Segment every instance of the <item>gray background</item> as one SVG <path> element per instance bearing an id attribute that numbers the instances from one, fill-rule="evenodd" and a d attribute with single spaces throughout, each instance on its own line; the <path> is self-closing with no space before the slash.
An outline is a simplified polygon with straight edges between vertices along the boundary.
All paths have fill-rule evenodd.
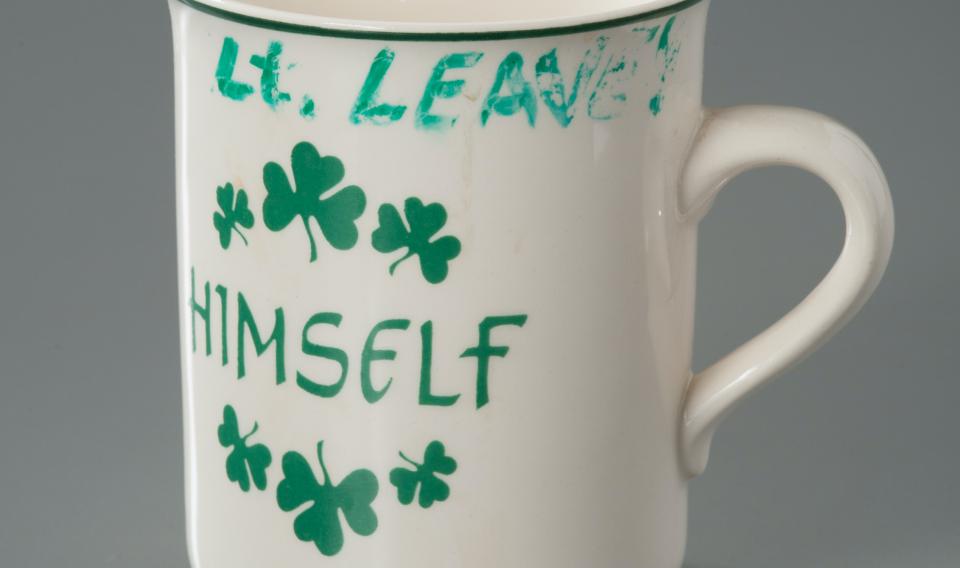
<path id="1" fill-rule="evenodd" d="M 101 0 L 63 1 L 4 0 L 0 9 L 0 392 L 0 566 L 15 568 L 185 567 L 175 281 L 174 170 L 170 36 L 165 4 L 160 1 Z M 888 277 L 860 317 L 823 351 L 751 400 L 724 425 L 718 437 L 709 473 L 692 486 L 689 568 L 947 567 L 960 565 L 960 444 L 956 435 L 960 384 L 951 363 L 958 348 L 960 305 L 958 149 L 960 4 L 951 0 L 720 0 L 713 5 L 705 99 L 710 106 L 759 102 L 805 106 L 834 115 L 863 135 L 886 167 L 898 209 L 898 239 Z M 842 216 L 833 194 L 813 175 L 774 168 L 748 174 L 733 182 L 703 226 L 696 360 L 698 369 L 726 353 L 800 301 L 829 268 L 841 246 Z"/>

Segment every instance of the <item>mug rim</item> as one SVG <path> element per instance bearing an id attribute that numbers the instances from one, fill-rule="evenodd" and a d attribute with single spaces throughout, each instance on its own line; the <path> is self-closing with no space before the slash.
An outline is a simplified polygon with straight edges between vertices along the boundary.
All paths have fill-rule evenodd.
<path id="1" fill-rule="evenodd" d="M 497 22 L 449 22 L 385 21 L 337 18 L 266 8 L 238 0 L 170 0 L 215 17 L 255 27 L 306 35 L 354 39 L 405 41 L 475 41 L 537 38 L 579 33 L 611 28 L 674 14 L 708 0 L 655 0 L 639 5 L 618 10 L 551 19 L 517 20 Z"/>

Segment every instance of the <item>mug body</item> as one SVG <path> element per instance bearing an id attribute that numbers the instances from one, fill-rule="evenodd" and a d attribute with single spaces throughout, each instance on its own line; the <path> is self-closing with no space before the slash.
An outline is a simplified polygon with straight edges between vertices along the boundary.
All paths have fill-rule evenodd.
<path id="1" fill-rule="evenodd" d="M 697 229 L 679 219 L 675 207 L 679 172 L 700 121 L 703 44 L 707 2 L 688 2 L 651 13 L 569 27 L 483 33 L 404 33 L 316 27 L 174 1 L 177 101 L 179 256 L 189 549 L 194 568 L 282 566 L 503 567 L 680 567 L 686 530 L 686 478 L 677 459 L 681 404 L 690 375 Z"/>

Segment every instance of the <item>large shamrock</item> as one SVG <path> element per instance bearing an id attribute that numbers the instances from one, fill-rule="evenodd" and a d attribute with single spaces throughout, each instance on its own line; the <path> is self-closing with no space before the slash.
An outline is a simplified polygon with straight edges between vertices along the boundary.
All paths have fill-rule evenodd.
<path id="1" fill-rule="evenodd" d="M 409 226 L 408 230 L 397 208 L 390 204 L 383 204 L 379 210 L 379 228 L 372 234 L 372 244 L 377 251 L 388 254 L 405 247 L 409 250 L 407 254 L 392 264 L 389 269 L 391 276 L 401 263 L 415 255 L 419 255 L 421 271 L 428 282 L 438 284 L 444 281 L 448 275 L 449 263 L 461 253 L 461 242 L 453 236 L 445 236 L 431 242 L 433 238 L 447 222 L 447 213 L 443 206 L 437 203 L 426 205 L 416 197 L 405 200 L 404 213 Z"/>
<path id="2" fill-rule="evenodd" d="M 246 192 L 242 189 L 235 193 L 234 187 L 230 182 L 217 188 L 217 202 L 221 211 L 214 213 L 213 218 L 214 227 L 218 231 L 221 245 L 225 250 L 230 246 L 233 232 L 237 233 L 246 245 L 247 239 L 237 226 L 250 229 L 254 226 L 254 217 L 248 206 L 248 198 Z"/>
<path id="3" fill-rule="evenodd" d="M 264 224 L 272 231 L 277 232 L 286 228 L 298 215 L 301 219 L 310 241 L 311 263 L 318 259 L 317 245 L 310 226 L 310 218 L 315 219 L 327 241 L 337 250 L 347 250 L 353 247 L 358 240 L 357 219 L 365 212 L 366 198 L 362 189 L 352 185 L 344 188 L 325 198 L 320 198 L 344 179 L 344 164 L 334 156 L 322 157 L 314 146 L 307 142 L 301 142 L 294 147 L 292 153 L 292 167 L 295 190 L 282 166 L 274 162 L 268 163 L 264 168 L 263 176 L 268 195 L 263 204 Z"/>
<path id="4" fill-rule="evenodd" d="M 360 536 L 370 536 L 377 530 L 378 520 L 372 504 L 379 491 L 378 479 L 371 471 L 363 469 L 352 472 L 339 484 L 334 484 L 326 468 L 323 457 L 323 441 L 317 445 L 317 452 L 324 479 L 322 484 L 318 483 L 313 471 L 305 458 L 297 452 L 289 452 L 283 456 L 282 467 L 285 477 L 277 487 L 277 503 L 284 512 L 291 512 L 311 501 L 311 506 L 300 513 L 294 521 L 294 532 L 301 541 L 314 543 L 324 556 L 334 556 L 340 552 L 345 541 L 339 513 L 341 509 L 349 527 Z"/>
<path id="5" fill-rule="evenodd" d="M 233 448 L 226 461 L 226 468 L 228 479 L 239 484 L 240 488 L 245 492 L 249 492 L 252 478 L 254 485 L 261 491 L 266 489 L 266 471 L 272 461 L 271 453 L 267 447 L 261 444 L 247 446 L 247 440 L 257 432 L 259 424 L 255 423 L 251 432 L 245 436 L 240 437 L 237 415 L 233 407 L 228 405 L 223 410 L 223 422 L 218 429 L 218 436 L 220 443 L 224 448 Z"/>
<path id="6" fill-rule="evenodd" d="M 429 508 L 436 502 L 443 502 L 450 496 L 450 489 L 448 484 L 437 476 L 438 474 L 451 475 L 457 470 L 457 462 L 446 454 L 444 445 L 437 440 L 428 445 L 425 452 L 423 465 L 410 459 L 401 452 L 399 456 L 414 467 L 413 471 L 399 467 L 392 470 L 390 476 L 391 483 L 397 488 L 399 501 L 405 505 L 411 505 L 419 485 L 419 505 L 423 508 Z"/>

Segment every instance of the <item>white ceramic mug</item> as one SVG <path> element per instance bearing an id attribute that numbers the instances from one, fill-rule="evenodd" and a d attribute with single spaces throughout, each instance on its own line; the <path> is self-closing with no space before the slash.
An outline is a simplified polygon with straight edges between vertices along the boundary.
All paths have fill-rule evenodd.
<path id="1" fill-rule="evenodd" d="M 194 568 L 326 566 L 357 567 L 619 567 L 678 568 L 686 537 L 687 481 L 703 471 L 715 425 L 737 401 L 816 348 L 858 310 L 876 286 L 892 249 L 893 213 L 885 178 L 871 153 L 854 134 L 823 116 L 800 110 L 756 107 L 704 111 L 701 102 L 707 0 L 473 1 L 462 0 L 173 0 L 177 74 L 178 187 L 189 548 Z M 744 170 L 768 164 L 790 164 L 820 175 L 836 190 L 847 219 L 842 256 L 821 285 L 784 319 L 700 375 L 691 374 L 697 227 L 723 183 Z"/>

